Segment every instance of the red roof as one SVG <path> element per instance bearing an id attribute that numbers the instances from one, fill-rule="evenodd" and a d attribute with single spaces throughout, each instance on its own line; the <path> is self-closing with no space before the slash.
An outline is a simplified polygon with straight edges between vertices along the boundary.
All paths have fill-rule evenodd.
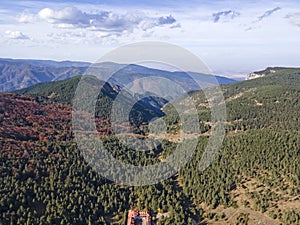
<path id="1" fill-rule="evenodd" d="M 141 225 L 151 225 L 151 216 L 149 212 L 134 210 L 129 210 L 128 214 L 127 225 L 135 225 L 135 218 L 138 216 L 142 218 L 143 219 L 143 223 L 144 221 L 146 222 Z"/>

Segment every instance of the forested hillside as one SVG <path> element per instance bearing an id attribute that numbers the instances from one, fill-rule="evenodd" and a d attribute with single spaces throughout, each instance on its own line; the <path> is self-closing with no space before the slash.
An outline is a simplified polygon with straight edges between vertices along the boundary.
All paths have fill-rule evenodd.
<path id="1" fill-rule="evenodd" d="M 57 81 L 42 83 L 34 85 L 28 88 L 21 89 L 14 92 L 20 95 L 29 95 L 41 101 L 48 102 L 57 102 L 66 104 L 71 105 L 78 85 L 83 76 L 76 76 L 66 80 L 61 81 Z M 103 119 L 109 119 L 112 106 L 114 99 L 117 97 L 122 88 L 117 85 L 101 81 L 92 76 L 85 76 L 86 79 L 90 79 L 89 82 L 97 84 L 102 87 L 98 99 L 95 112 L 97 117 Z M 143 99 L 135 104 L 130 116 L 130 120 L 133 124 L 137 125 L 154 117 L 158 117 L 163 115 L 163 112 L 159 108 L 167 102 L 163 98 L 153 97 L 148 97 Z M 125 105 L 133 103 L 136 101 L 132 93 L 123 93 L 122 96 Z"/>
<path id="2" fill-rule="evenodd" d="M 4 93 L 0 95 L 0 175 L 0 224 L 125 224 L 128 209 L 150 210 L 156 224 L 172 225 L 207 224 L 300 224 L 300 124 L 299 120 L 300 70 L 282 70 L 264 77 L 229 85 L 222 86 L 227 107 L 226 136 L 219 154 L 205 171 L 199 171 L 199 163 L 209 138 L 211 126 L 209 105 L 202 90 L 190 93 L 198 110 L 202 134 L 196 136 L 199 140 L 193 159 L 173 177 L 156 185 L 141 187 L 129 187 L 112 183 L 99 175 L 85 162 L 73 139 L 71 121 L 70 91 L 64 91 L 76 88 L 76 78 L 59 83 L 44 84 L 12 94 Z M 135 151 L 127 148 L 119 142 L 114 134 L 108 119 L 100 116 L 95 120 L 102 139 L 116 158 L 125 162 L 137 165 L 147 165 L 163 161 L 177 146 L 176 136 L 181 126 L 181 121 L 171 105 L 167 104 L 164 109 L 163 119 L 168 123 L 168 138 L 162 141 L 162 145 L 148 151 Z M 113 99 L 104 91 L 98 100 Z M 140 138 L 147 138 L 147 132 L 139 132 Z M 187 140 L 195 138 L 195 135 L 186 136 Z M 139 127 L 143 131 L 145 124 Z"/>

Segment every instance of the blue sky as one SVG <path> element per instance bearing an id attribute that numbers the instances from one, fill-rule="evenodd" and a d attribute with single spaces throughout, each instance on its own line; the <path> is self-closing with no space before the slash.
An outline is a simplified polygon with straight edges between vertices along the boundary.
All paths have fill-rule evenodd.
<path id="1" fill-rule="evenodd" d="M 187 1 L 155 0 L 149 1 L 127 0 L 93 0 L 83 1 L 79 0 L 67 1 L 54 0 L 50 1 L 38 1 L 34 0 L 20 1 L 1 1 L 0 12 L 0 57 L 68 60 L 95 61 L 107 52 L 122 45 L 141 41 L 164 41 L 182 46 L 200 57 L 214 72 L 227 75 L 239 75 L 270 66 L 300 66 L 300 2 L 285 0 L 270 1 L 236 1 L 232 0 L 222 1 L 199 1 L 195 0 Z"/>

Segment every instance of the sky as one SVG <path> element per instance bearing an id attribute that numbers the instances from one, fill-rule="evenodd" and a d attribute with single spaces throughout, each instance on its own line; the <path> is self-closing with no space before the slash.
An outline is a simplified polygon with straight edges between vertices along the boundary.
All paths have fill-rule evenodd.
<path id="1" fill-rule="evenodd" d="M 120 46 L 141 41 L 162 41 L 178 45 L 190 51 L 196 55 L 215 73 L 236 77 L 271 66 L 279 66 L 300 67 L 300 2 L 295 0 L 260 1 L 252 0 L 239 1 L 231 0 L 202 1 L 198 0 L 183 1 L 179 0 L 150 0 L 86 0 L 63 0 L 42 1 L 30 0 L 12 0 L 8 1 L 1 1 L 0 12 L 0 58 L 19 58 L 65 60 L 72 60 L 94 62 L 106 53 Z"/>

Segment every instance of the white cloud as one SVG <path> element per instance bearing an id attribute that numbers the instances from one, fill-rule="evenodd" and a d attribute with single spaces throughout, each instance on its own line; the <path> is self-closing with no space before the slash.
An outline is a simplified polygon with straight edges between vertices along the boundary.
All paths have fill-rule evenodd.
<path id="1" fill-rule="evenodd" d="M 138 26 L 138 27 L 144 31 L 146 31 L 155 27 L 158 27 L 166 25 L 172 25 L 168 27 L 171 28 L 176 28 L 180 27 L 180 24 L 176 23 L 177 22 L 175 18 L 171 15 L 164 17 L 163 16 L 158 18 L 151 18 L 149 17 L 146 19 L 141 20 L 141 21 Z"/>
<path id="2" fill-rule="evenodd" d="M 51 24 L 53 24 L 58 28 L 85 28 L 90 30 L 97 31 L 108 32 L 104 35 L 119 35 L 125 32 L 132 32 L 136 28 L 140 28 L 146 30 L 156 27 L 163 26 L 167 26 L 171 27 L 177 20 L 171 15 L 164 17 L 165 16 L 155 17 L 149 17 L 142 13 L 132 13 L 118 14 L 108 11 L 101 11 L 97 13 L 89 13 L 82 11 L 75 7 L 67 7 L 60 10 L 54 10 L 49 8 L 45 8 L 39 11 L 38 15 L 40 19 L 44 20 Z"/>
<path id="3" fill-rule="evenodd" d="M 299 13 L 295 13 L 291 15 L 288 15 L 287 17 L 289 20 L 291 24 L 295 25 L 300 27 L 300 11 Z"/>
<path id="4" fill-rule="evenodd" d="M 266 11 L 264 14 L 258 17 L 258 21 L 261 21 L 266 18 L 270 16 L 277 11 L 281 10 L 281 8 L 280 7 L 276 7 L 276 8 Z"/>
<path id="5" fill-rule="evenodd" d="M 10 39 L 18 39 L 25 40 L 30 38 L 21 32 L 19 31 L 13 31 L 7 30 L 5 33 L 6 37 Z"/>
<path id="6" fill-rule="evenodd" d="M 278 7 L 274 8 L 270 10 L 265 11 L 262 15 L 258 16 L 256 20 L 252 21 L 249 27 L 244 30 L 246 31 L 250 31 L 255 29 L 259 27 L 257 26 L 260 26 L 260 23 L 269 17 L 274 16 L 273 14 L 278 11 L 282 10 L 282 8 L 281 7 Z M 256 25 L 257 24 L 259 25 Z"/>
<path id="7" fill-rule="evenodd" d="M 74 7 L 67 7 L 63 9 L 56 11 L 49 8 L 45 8 L 41 10 L 38 14 L 40 18 L 45 20 L 50 23 L 55 24 L 65 24 L 76 25 L 82 27 L 88 26 L 90 23 L 90 19 L 88 18 L 88 14 L 86 14 Z"/>
<path id="8" fill-rule="evenodd" d="M 239 14 L 241 13 L 231 10 L 227 10 L 229 11 L 221 11 L 213 14 L 213 19 L 214 23 L 216 23 L 220 21 L 222 19 L 224 21 L 232 20 L 233 19 L 241 15 Z"/>
<path id="9" fill-rule="evenodd" d="M 37 16 L 36 15 L 24 12 L 22 13 L 21 14 L 16 17 L 18 18 L 16 18 L 18 22 L 23 23 L 32 23 L 36 21 L 37 20 Z"/>
<path id="10" fill-rule="evenodd" d="M 194 4 L 190 2 L 165 4 L 169 7 L 160 7 L 149 5 L 141 10 L 140 6 L 127 4 L 113 5 L 107 1 L 97 4 L 87 4 L 83 1 L 61 2 L 40 1 L 29 4 L 22 1 L 7 1 L 7 4 L 13 2 L 18 5 L 7 11 L 0 10 L 1 18 L 0 36 L 1 50 L 3 56 L 18 57 L 51 57 L 55 59 L 71 59 L 92 61 L 111 48 L 136 41 L 155 40 L 164 40 L 169 37 L 168 41 L 187 48 L 203 58 L 209 65 L 220 71 L 230 68 L 249 68 L 257 66 L 262 67 L 272 64 L 298 64 L 299 52 L 300 22 L 300 1 L 289 1 L 263 2 L 254 1 L 241 4 L 237 1 L 212 1 Z M 24 36 L 29 35 L 31 41 L 16 41 L 6 37 L 22 37 L 22 34 L 6 34 L 5 30 L 22 31 Z M 278 5 L 283 9 L 275 10 Z M 245 32 L 248 27 L 251 31 Z M 16 23 L 17 20 L 24 24 Z"/>
<path id="11" fill-rule="evenodd" d="M 176 22 L 176 19 L 171 15 L 164 17 L 159 17 L 158 22 L 159 25 L 170 24 L 172 24 Z"/>

